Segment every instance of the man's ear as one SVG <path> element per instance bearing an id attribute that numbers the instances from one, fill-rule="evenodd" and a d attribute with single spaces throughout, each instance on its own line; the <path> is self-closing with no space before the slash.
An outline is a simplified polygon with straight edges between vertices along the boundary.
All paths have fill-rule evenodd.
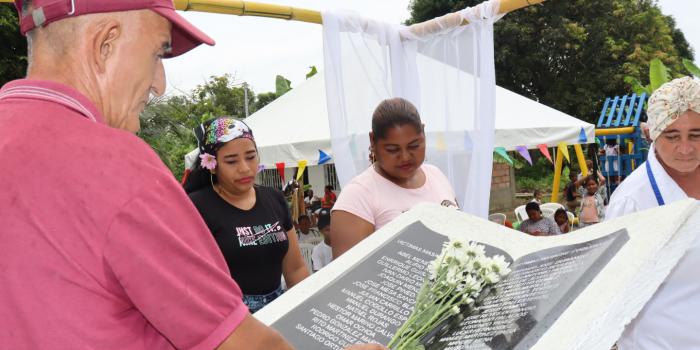
<path id="1" fill-rule="evenodd" d="M 370 146 L 373 147 L 375 146 L 375 143 L 374 134 L 371 130 L 369 133 Z"/>
<path id="2" fill-rule="evenodd" d="M 106 71 L 107 61 L 115 55 L 117 41 L 123 33 L 123 25 L 118 21 L 111 19 L 96 23 L 91 32 L 93 36 L 92 57 L 94 63 L 97 68 L 98 72 L 102 73 Z"/>

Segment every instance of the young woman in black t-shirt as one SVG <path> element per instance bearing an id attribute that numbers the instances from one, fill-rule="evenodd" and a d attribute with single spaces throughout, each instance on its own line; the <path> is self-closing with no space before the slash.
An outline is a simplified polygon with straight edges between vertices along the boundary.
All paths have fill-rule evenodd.
<path id="1" fill-rule="evenodd" d="M 280 275 L 284 275 L 288 287 L 294 286 L 309 275 L 300 251 L 288 206 L 281 192 L 254 184 L 259 162 L 257 151 L 252 132 L 246 124 L 231 117 L 221 117 L 203 124 L 196 132 L 200 147 L 200 154 L 197 166 L 190 176 L 185 186 L 188 193 L 213 235 L 223 254 L 233 278 L 239 285 L 244 295 L 244 300 L 251 312 L 255 312 L 282 294 Z"/>

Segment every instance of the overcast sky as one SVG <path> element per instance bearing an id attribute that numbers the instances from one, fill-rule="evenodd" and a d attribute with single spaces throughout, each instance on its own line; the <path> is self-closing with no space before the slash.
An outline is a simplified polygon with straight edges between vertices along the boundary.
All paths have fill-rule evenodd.
<path id="1" fill-rule="evenodd" d="M 273 91 L 275 76 L 280 74 L 291 80 L 293 87 L 304 81 L 309 66 L 315 65 L 322 70 L 323 64 L 321 25 L 255 17 L 244 17 L 216 14 L 185 12 L 184 16 L 216 40 L 217 44 L 213 47 L 202 46 L 180 57 L 165 61 L 169 92 L 187 91 L 204 82 L 212 75 L 234 74 L 237 82 L 247 81 L 252 89 L 257 93 Z M 357 11 L 365 16 L 393 23 L 400 23 L 409 17 L 408 0 L 260 0 L 265 2 L 317 10 L 345 9 Z M 696 52 L 696 62 L 700 62 L 700 22 L 697 17 L 700 12 L 700 0 L 658 0 L 663 12 L 676 18 L 677 23 Z"/>

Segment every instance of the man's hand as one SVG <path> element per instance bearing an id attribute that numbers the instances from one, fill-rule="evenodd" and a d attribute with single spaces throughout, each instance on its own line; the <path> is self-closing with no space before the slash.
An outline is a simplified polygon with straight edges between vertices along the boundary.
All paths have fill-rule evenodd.
<path id="1" fill-rule="evenodd" d="M 389 349 L 384 346 L 379 344 L 356 344 L 358 345 L 353 345 L 343 350 L 387 350 Z"/>

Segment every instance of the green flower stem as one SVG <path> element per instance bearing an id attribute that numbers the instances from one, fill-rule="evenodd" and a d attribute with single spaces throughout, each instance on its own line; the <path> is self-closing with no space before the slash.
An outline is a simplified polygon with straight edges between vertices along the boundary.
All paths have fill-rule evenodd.
<path id="1" fill-rule="evenodd" d="M 417 336 L 429 326 L 433 325 L 438 318 L 447 310 L 451 309 L 454 303 L 457 298 L 461 298 L 461 293 L 457 293 L 456 295 L 451 298 L 448 302 L 441 304 L 441 307 L 429 321 L 416 331 L 411 333 L 413 334 L 401 340 L 395 349 L 398 350 L 402 349 L 402 345 L 404 345 L 417 338 Z M 451 294 L 454 291 L 455 287 L 452 287 L 449 291 L 436 300 L 440 300 L 443 296 Z M 415 321 L 415 317 L 411 317 L 401 328 L 409 324 L 413 321 Z M 396 333 L 400 338 L 400 333 Z M 392 339 L 391 345 L 394 339 Z"/>
<path id="2" fill-rule="evenodd" d="M 453 304 L 455 300 L 461 296 L 461 294 L 457 294 L 451 299 L 450 299 L 447 305 L 443 304 L 442 308 L 438 310 L 432 318 L 410 336 L 400 343 L 399 345 L 402 345 L 409 343 L 414 340 L 416 340 L 420 336 L 422 332 L 433 327 L 434 324 L 437 319 L 440 318 L 443 313 L 449 310 L 454 306 Z M 399 346 L 394 350 L 400 350 L 403 349 Z"/>

